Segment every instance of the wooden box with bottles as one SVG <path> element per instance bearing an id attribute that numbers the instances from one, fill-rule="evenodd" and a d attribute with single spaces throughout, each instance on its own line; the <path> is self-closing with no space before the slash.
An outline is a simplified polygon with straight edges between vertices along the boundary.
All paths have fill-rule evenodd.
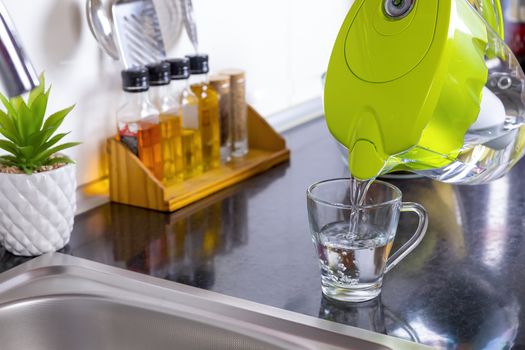
<path id="1" fill-rule="evenodd" d="M 247 155 L 196 177 L 168 186 L 163 185 L 126 146 L 113 138 L 108 140 L 108 147 L 110 167 L 110 197 L 112 201 L 120 203 L 166 212 L 171 212 L 186 206 L 221 190 L 267 170 L 289 159 L 290 153 L 286 146 L 285 141 L 252 107 L 248 107 L 248 127 L 249 151 Z"/>

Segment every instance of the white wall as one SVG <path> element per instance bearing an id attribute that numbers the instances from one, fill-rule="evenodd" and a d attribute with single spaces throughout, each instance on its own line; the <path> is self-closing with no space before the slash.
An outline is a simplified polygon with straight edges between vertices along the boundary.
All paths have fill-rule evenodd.
<path id="1" fill-rule="evenodd" d="M 246 69 L 248 77 L 248 101 L 266 117 L 320 95 L 320 76 L 326 67 L 333 42 L 349 6 L 349 1 L 328 0 L 193 0 L 199 27 L 200 51 L 210 53 L 211 70 L 235 67 Z M 83 145 L 66 152 L 78 162 L 78 184 L 90 182 L 106 175 L 104 140 L 115 133 L 115 111 L 120 103 L 120 64 L 106 57 L 98 47 L 89 30 L 85 17 L 85 0 L 3 0 L 19 32 L 20 37 L 37 71 L 45 70 L 47 79 L 54 86 L 48 108 L 51 112 L 76 102 L 76 107 L 64 124 L 62 130 L 72 130 L 68 140 L 83 141 Z M 192 50 L 184 34 L 180 41 L 172 51 L 171 55 L 184 55 Z"/>

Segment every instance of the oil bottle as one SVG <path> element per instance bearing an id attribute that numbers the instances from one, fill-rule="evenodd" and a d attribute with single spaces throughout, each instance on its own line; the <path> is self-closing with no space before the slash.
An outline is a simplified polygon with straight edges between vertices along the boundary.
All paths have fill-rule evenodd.
<path id="1" fill-rule="evenodd" d="M 171 59 L 167 61 L 170 65 L 171 73 L 171 95 L 175 97 L 179 104 L 182 116 L 182 149 L 184 168 L 184 179 L 188 179 L 203 173 L 203 159 L 201 130 L 199 120 L 198 99 L 190 89 L 188 80 L 190 76 L 189 65 L 189 58 L 179 58 L 177 59 Z"/>
<path id="2" fill-rule="evenodd" d="M 148 71 L 144 68 L 135 68 L 122 71 L 121 76 L 126 99 L 125 103 L 117 112 L 117 117 L 118 139 L 128 147 L 143 163 L 154 175 L 158 179 L 162 181 L 163 177 L 162 151 L 161 148 L 161 130 L 159 122 L 159 112 L 150 102 L 148 96 L 149 83 L 148 82 Z"/>
<path id="3" fill-rule="evenodd" d="M 161 142 L 163 163 L 163 182 L 168 185 L 183 180 L 183 163 L 182 140 L 182 127 L 180 107 L 176 99 L 172 97 L 170 89 L 170 64 L 166 62 L 162 62 L 146 66 L 149 73 L 150 95 L 150 99 L 160 113 Z"/>
<path id="4" fill-rule="evenodd" d="M 201 129 L 204 171 L 210 170 L 220 166 L 220 131 L 219 98 L 217 92 L 213 89 L 209 83 L 208 78 L 209 67 L 208 62 L 208 55 L 204 54 L 188 56 L 190 65 L 190 81 L 191 89 L 198 98 L 199 124 Z"/>

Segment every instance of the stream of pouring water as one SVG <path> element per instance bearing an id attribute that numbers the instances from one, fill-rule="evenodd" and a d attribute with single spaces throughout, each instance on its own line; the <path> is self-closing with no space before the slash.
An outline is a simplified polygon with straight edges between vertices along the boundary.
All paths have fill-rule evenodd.
<path id="1" fill-rule="evenodd" d="M 361 214 L 363 214 L 362 206 L 365 205 L 367 194 L 370 187 L 377 177 L 383 173 L 385 167 L 375 176 L 369 179 L 360 180 L 352 176 L 352 172 L 350 168 L 350 160 L 348 164 L 350 175 L 350 192 L 349 196 L 351 211 L 349 221 L 349 229 L 347 238 L 352 239 L 358 238 L 359 234 L 359 227 L 360 221 L 363 221 Z M 348 156 L 349 161 L 351 156 L 349 151 Z M 396 159 L 390 159 L 392 164 Z"/>
<path id="2" fill-rule="evenodd" d="M 355 238 L 359 233 L 359 229 L 360 215 L 362 211 L 360 209 L 365 203 L 366 196 L 369 188 L 372 183 L 375 179 L 361 180 L 355 178 L 350 175 L 350 203 L 351 209 L 349 221 L 349 227 L 348 238 Z"/>
<path id="3" fill-rule="evenodd" d="M 372 290 L 381 283 L 382 274 L 391 245 L 392 235 L 385 231 L 368 217 L 369 211 L 365 210 L 366 205 L 370 203 L 366 198 L 370 196 L 369 189 L 375 178 L 365 180 L 361 180 L 351 175 L 347 184 L 345 196 L 347 196 L 345 202 L 348 206 L 342 211 L 343 216 L 321 228 L 317 238 L 314 242 L 319 253 L 323 288 L 323 292 L 334 293 L 339 293 L 341 288 L 345 289 L 349 288 L 366 294 L 368 290 Z"/>

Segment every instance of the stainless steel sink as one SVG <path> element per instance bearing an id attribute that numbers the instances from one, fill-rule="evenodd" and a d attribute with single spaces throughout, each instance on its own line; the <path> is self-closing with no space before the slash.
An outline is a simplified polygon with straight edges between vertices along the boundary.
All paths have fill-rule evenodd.
<path id="1" fill-rule="evenodd" d="M 421 345 L 343 325 L 274 308 L 175 283 L 154 278 L 58 253 L 53 253 L 37 258 L 0 275 L 0 348 L 5 350 L 16 349 L 141 349 L 215 349 L 321 349 L 325 350 L 336 349 L 425 349 Z"/>

